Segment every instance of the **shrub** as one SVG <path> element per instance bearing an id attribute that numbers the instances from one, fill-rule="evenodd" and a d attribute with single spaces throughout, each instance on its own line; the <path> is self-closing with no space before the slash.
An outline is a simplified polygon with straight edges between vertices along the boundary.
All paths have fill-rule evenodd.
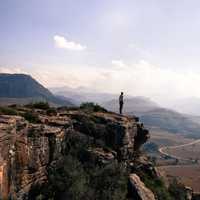
<path id="1" fill-rule="evenodd" d="M 127 194 L 127 190 L 128 176 L 124 170 L 122 166 L 121 168 L 118 163 L 113 163 L 102 168 L 98 167 L 91 171 L 90 180 L 90 187 L 94 189 L 95 193 L 96 199 L 105 199 L 112 200 L 110 199 L 121 200 L 126 199 Z"/>
<path id="2" fill-rule="evenodd" d="M 166 186 L 165 186 L 164 182 L 161 178 L 155 177 L 151 177 L 150 175 L 143 173 L 145 172 L 140 171 L 139 175 L 144 183 L 145 183 L 146 187 L 150 189 L 156 196 L 156 199 L 161 200 L 170 200 L 174 199 L 172 197 L 168 191 Z"/>
<path id="3" fill-rule="evenodd" d="M 56 115 L 57 113 L 56 109 L 54 108 L 50 108 L 46 110 L 46 114 L 49 115 Z"/>
<path id="4" fill-rule="evenodd" d="M 49 103 L 48 102 L 44 102 L 40 101 L 42 102 L 38 102 L 27 104 L 26 107 L 31 108 L 39 109 L 46 110 L 50 108 Z"/>
<path id="5" fill-rule="evenodd" d="M 31 123 L 40 123 L 41 122 L 39 118 L 38 114 L 31 111 L 27 111 L 21 115 L 25 118 L 25 119 Z"/>
<path id="6" fill-rule="evenodd" d="M 166 187 L 163 180 L 161 178 L 157 177 L 151 177 L 150 175 L 143 173 L 145 172 L 140 172 L 139 176 L 140 176 L 142 180 L 148 188 L 152 190 L 152 192 L 156 195 L 156 199 L 161 200 L 183 200 L 187 199 L 187 197 L 184 185 L 180 183 L 178 183 L 176 179 L 173 180 L 169 186 L 169 188 Z"/>
<path id="7" fill-rule="evenodd" d="M 91 102 L 85 102 L 87 103 L 83 103 L 80 105 L 80 109 L 83 109 L 88 111 L 99 112 L 107 112 L 107 110 L 99 105 L 97 104 L 95 104 Z"/>
<path id="8" fill-rule="evenodd" d="M 8 106 L 11 108 L 17 108 L 17 104 L 12 104 Z"/>
<path id="9" fill-rule="evenodd" d="M 0 107 L 0 114 L 9 115 L 17 115 L 18 114 L 16 110 L 12 108 L 6 107 Z"/>
<path id="10" fill-rule="evenodd" d="M 49 170 L 49 185 L 51 186 L 45 189 L 47 196 L 54 199 L 70 199 L 77 200 L 81 199 L 92 200 L 94 199 L 99 200 L 105 200 L 103 199 L 112 200 L 125 200 L 127 195 L 127 191 L 128 175 L 126 172 L 125 168 L 121 167 L 118 163 L 115 163 L 104 166 L 99 166 L 98 164 L 87 159 L 87 156 L 85 156 L 86 150 L 86 144 L 81 139 L 78 139 L 73 136 L 70 137 L 72 138 L 68 138 L 66 142 L 67 147 L 66 155 L 62 164 L 59 169 L 51 168 Z"/>
<path id="11" fill-rule="evenodd" d="M 170 183 L 169 188 L 169 190 L 168 188 L 170 194 L 171 194 L 172 197 L 173 195 L 174 200 L 179 199 L 179 200 L 183 200 L 187 199 L 187 197 L 184 185 L 178 182 L 177 179 L 172 179 L 174 180 Z"/>
<path id="12" fill-rule="evenodd" d="M 58 170 L 54 170 L 50 172 L 51 176 L 50 177 L 50 181 L 52 184 L 52 191 L 56 191 L 54 198 L 59 199 L 65 197 L 71 199 L 85 199 L 92 200 L 94 199 L 99 200 L 103 200 L 105 199 L 110 200 L 114 199 L 117 200 L 121 200 L 126 199 L 127 191 L 127 187 L 128 177 L 119 166 L 114 164 L 106 166 L 101 168 L 97 166 L 94 166 L 90 168 L 86 167 L 78 158 L 71 155 L 65 156 L 64 167 Z"/>
<path id="13" fill-rule="evenodd" d="M 57 110 L 60 111 L 64 111 L 75 110 L 79 110 L 79 107 L 77 106 L 78 107 L 74 106 L 69 106 L 71 107 L 64 106 L 60 106 L 62 107 L 58 107 Z"/>

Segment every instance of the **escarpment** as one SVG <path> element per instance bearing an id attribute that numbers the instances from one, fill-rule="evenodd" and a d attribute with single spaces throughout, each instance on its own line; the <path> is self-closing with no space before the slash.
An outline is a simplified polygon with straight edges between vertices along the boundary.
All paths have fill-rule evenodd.
<path id="1" fill-rule="evenodd" d="M 68 155 L 72 145 L 77 145 L 76 141 L 84 144 L 84 154 L 81 154 L 80 161 L 89 162 L 86 164 L 96 163 L 99 167 L 108 165 L 115 162 L 124 164 L 124 166 L 131 165 L 134 161 L 135 156 L 141 145 L 146 142 L 149 136 L 149 132 L 138 121 L 137 117 L 122 116 L 114 113 L 104 112 L 87 112 L 80 110 L 60 110 L 48 116 L 44 110 L 25 110 L 21 109 L 19 112 L 21 116 L 4 115 L 0 115 L 0 194 L 1 199 L 36 199 L 36 196 L 41 195 L 44 188 L 49 188 L 52 183 L 52 171 L 57 172 L 65 166 L 65 156 Z M 34 124 L 24 118 L 23 112 L 28 112 L 37 114 L 39 120 Z"/>

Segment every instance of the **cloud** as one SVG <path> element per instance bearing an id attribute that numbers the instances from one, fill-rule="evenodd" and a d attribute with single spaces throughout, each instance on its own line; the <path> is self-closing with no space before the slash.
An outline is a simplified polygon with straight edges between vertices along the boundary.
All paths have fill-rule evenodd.
<path id="1" fill-rule="evenodd" d="M 36 66 L 33 68 L 4 68 L 0 67 L 0 72 L 15 73 L 28 73 L 41 82 L 45 87 L 62 87 L 60 86 L 78 87 L 82 86 L 91 88 L 98 91 L 112 93 L 118 93 L 123 90 L 127 95 L 140 96 L 146 96 L 161 103 L 166 103 L 176 98 L 183 98 L 191 96 L 200 97 L 200 89 L 194 86 L 200 85 L 200 72 L 188 69 L 174 70 L 169 68 L 165 68 L 153 65 L 146 60 L 141 60 L 135 63 L 124 63 L 121 59 L 111 61 L 110 66 L 101 67 L 87 66 L 82 65 L 80 66 L 45 66 Z"/>
<path id="2" fill-rule="evenodd" d="M 73 41 L 69 41 L 64 37 L 59 35 L 55 35 L 54 37 L 55 47 L 64 49 L 78 51 L 82 51 L 86 49 L 86 46 L 82 46 L 82 45 Z"/>
<path id="3" fill-rule="evenodd" d="M 0 73 L 6 73 L 10 74 L 8 73 L 14 74 L 15 73 L 20 74 L 18 73 L 27 74 L 27 72 L 21 68 L 19 67 L 11 67 L 13 68 L 9 67 L 0 67 Z"/>
<path id="4" fill-rule="evenodd" d="M 112 60 L 111 62 L 113 66 L 120 68 L 122 68 L 126 67 L 126 64 L 122 61 L 124 60 Z"/>

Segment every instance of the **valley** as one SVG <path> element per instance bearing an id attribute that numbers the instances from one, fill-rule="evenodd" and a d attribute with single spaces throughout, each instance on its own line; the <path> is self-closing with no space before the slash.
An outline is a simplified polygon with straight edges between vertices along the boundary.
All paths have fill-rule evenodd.
<path id="1" fill-rule="evenodd" d="M 200 193 L 200 184 L 199 186 L 200 178 L 200 165 L 199 161 L 200 157 L 200 140 L 185 137 L 182 135 L 176 135 L 156 129 L 151 129 L 151 137 L 150 142 L 154 143 L 158 145 L 158 151 L 153 153 L 147 153 L 152 157 L 156 158 L 156 162 L 158 171 L 165 181 L 167 185 L 175 178 L 180 182 L 189 187 L 193 189 L 195 193 Z"/>

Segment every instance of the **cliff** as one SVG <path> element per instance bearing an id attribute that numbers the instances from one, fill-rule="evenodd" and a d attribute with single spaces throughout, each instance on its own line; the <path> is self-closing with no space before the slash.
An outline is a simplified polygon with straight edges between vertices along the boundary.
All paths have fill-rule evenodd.
<path id="1" fill-rule="evenodd" d="M 2 199 L 35 199 L 40 195 L 41 199 L 46 199 L 50 192 L 46 192 L 47 188 L 53 188 L 53 184 L 57 184 L 55 188 L 62 189 L 62 180 L 59 182 L 60 186 L 56 183 L 55 172 L 58 173 L 66 166 L 70 168 L 70 164 L 65 165 L 66 157 L 72 150 L 72 146 L 84 149 L 84 153 L 79 154 L 79 162 L 84 163 L 84 170 L 88 172 L 86 165 L 98 166 L 98 169 L 102 169 L 110 164 L 119 166 L 123 165 L 123 169 L 128 173 L 133 171 L 139 149 L 143 143 L 145 143 L 149 136 L 149 132 L 138 122 L 138 118 L 134 117 L 122 116 L 114 113 L 104 112 L 89 112 L 79 109 L 71 110 L 62 108 L 52 112 L 38 109 L 30 109 L 22 107 L 15 109 L 18 115 L 0 115 L 0 194 Z M 129 199 L 134 199 L 133 197 L 139 190 L 140 185 L 135 184 L 133 178 L 135 177 L 133 174 L 129 183 L 131 186 L 131 191 L 136 190 L 133 194 L 129 193 Z M 31 116 L 38 116 L 37 123 L 32 123 Z M 57 191 L 53 191 L 50 197 L 56 199 Z M 144 189 L 144 183 L 141 190 L 149 193 L 149 189 Z M 141 197 L 139 192 L 136 199 L 147 199 Z M 150 192 L 151 199 L 154 199 L 153 193 Z M 136 183 L 142 182 L 136 177 Z M 74 151 L 69 156 L 75 156 Z M 29 118 L 26 117 L 29 112 Z M 109 199 L 118 199 L 113 197 Z M 84 147 L 80 147 L 82 144 Z"/>

